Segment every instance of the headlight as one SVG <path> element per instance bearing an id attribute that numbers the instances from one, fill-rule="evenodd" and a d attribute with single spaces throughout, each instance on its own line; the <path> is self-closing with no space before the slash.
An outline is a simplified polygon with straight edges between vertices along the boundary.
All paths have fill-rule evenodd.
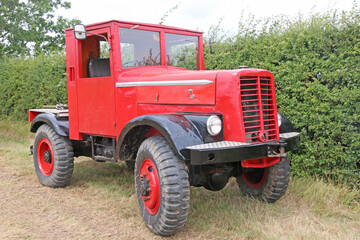
<path id="1" fill-rule="evenodd" d="M 207 129 L 208 133 L 212 136 L 214 136 L 220 133 L 222 129 L 222 123 L 221 119 L 217 116 L 215 115 L 213 115 L 209 117 L 207 121 Z"/>
<path id="2" fill-rule="evenodd" d="M 280 127 L 282 123 L 282 119 L 281 114 L 277 113 L 278 121 L 278 126 Z"/>

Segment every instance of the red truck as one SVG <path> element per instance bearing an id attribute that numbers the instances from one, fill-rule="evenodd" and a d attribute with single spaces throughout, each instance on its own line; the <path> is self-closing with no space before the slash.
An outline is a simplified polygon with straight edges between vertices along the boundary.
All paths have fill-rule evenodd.
<path id="1" fill-rule="evenodd" d="M 66 50 L 68 106 L 61 105 L 56 108 L 29 109 L 30 131 L 36 133 L 32 148 L 36 173 L 42 185 L 53 187 L 64 187 L 70 184 L 74 166 L 74 157 L 88 156 L 99 162 L 109 161 L 116 162 L 125 161 L 129 168 L 134 170 L 135 186 L 140 212 L 147 226 L 153 233 L 164 236 L 175 234 L 184 226 L 188 215 L 190 199 L 190 186 L 201 187 L 214 191 L 224 188 L 230 177 L 235 177 L 243 194 L 269 202 L 275 202 L 286 192 L 290 174 L 290 163 L 286 152 L 297 148 L 300 139 L 289 120 L 277 112 L 274 78 L 269 71 L 244 67 L 232 70 L 204 70 L 204 46 L 201 32 L 159 25 L 114 20 L 85 26 L 79 25 L 66 30 Z"/>

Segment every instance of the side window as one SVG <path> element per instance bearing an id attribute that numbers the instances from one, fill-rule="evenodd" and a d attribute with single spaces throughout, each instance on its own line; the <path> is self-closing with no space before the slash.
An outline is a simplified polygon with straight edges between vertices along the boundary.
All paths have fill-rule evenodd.
<path id="1" fill-rule="evenodd" d="M 165 33 L 166 55 L 167 65 L 179 67 L 194 70 L 198 69 L 198 60 L 199 56 L 198 49 L 198 37 L 194 36 L 190 36 L 177 34 L 173 34 Z"/>
<path id="2" fill-rule="evenodd" d="M 120 28 L 121 55 L 122 61 L 122 67 L 123 69 L 135 67 L 155 65 L 161 65 L 160 46 L 160 36 L 159 32 L 148 31 L 135 29 L 124 28 Z"/>
<path id="3" fill-rule="evenodd" d="M 101 40 L 100 43 L 100 58 L 109 58 L 109 45 L 107 41 L 103 40 Z"/>
<path id="4" fill-rule="evenodd" d="M 86 39 L 81 41 L 82 59 L 82 78 L 103 77 L 110 76 L 110 68 L 109 51 L 108 44 L 102 36 L 90 35 Z M 107 33 L 99 34 L 100 35 L 107 37 Z"/>

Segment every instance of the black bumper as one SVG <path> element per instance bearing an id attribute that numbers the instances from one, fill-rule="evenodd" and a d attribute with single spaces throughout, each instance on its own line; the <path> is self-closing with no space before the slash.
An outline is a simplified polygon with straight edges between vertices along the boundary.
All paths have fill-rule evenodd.
<path id="1" fill-rule="evenodd" d="M 223 141 L 204 144 L 193 146 L 187 147 L 190 151 L 190 163 L 193 165 L 206 165 L 224 163 L 235 162 L 252 159 L 267 157 L 285 157 L 288 155 L 284 152 L 292 150 L 297 148 L 300 142 L 300 134 L 295 132 L 291 132 L 289 133 L 280 134 L 280 141 L 253 144 L 247 143 Z"/>

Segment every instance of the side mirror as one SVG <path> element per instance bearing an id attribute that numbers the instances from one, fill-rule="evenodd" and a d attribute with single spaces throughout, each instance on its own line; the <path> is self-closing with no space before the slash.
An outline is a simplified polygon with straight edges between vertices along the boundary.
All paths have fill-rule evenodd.
<path id="1" fill-rule="evenodd" d="M 87 36 L 86 31 L 86 29 L 84 25 L 80 24 L 74 26 L 74 31 L 73 29 L 75 37 L 78 40 L 85 40 Z"/>

